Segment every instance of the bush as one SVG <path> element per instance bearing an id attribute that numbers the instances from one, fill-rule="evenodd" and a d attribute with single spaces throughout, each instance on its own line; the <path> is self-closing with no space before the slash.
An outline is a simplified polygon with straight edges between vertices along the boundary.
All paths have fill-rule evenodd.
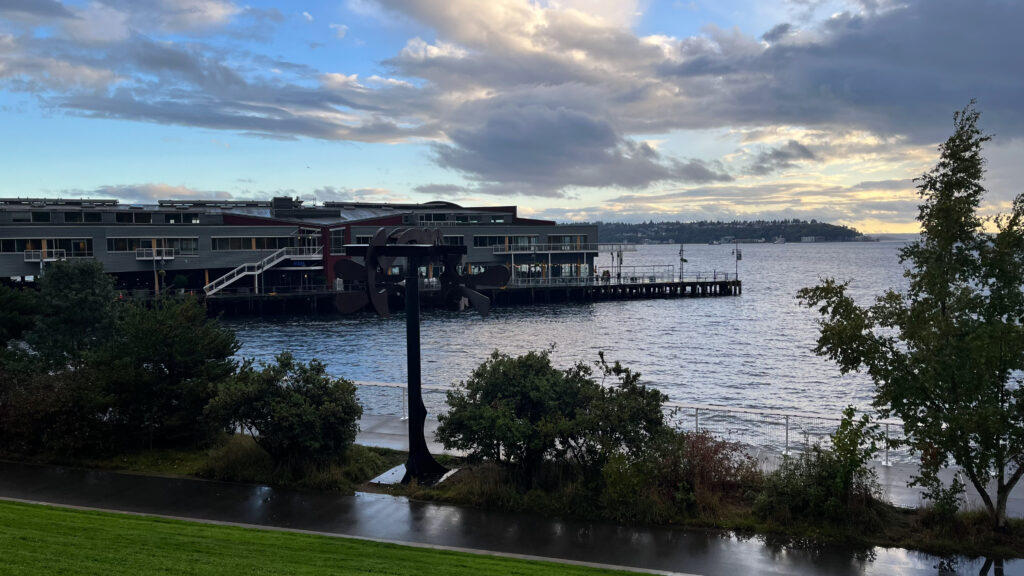
<path id="1" fill-rule="evenodd" d="M 295 361 L 290 352 L 276 356 L 276 363 L 256 371 L 251 360 L 245 362 L 235 378 L 224 384 L 207 409 L 207 414 L 217 420 L 228 421 L 230 426 L 250 433 L 258 444 L 271 456 L 278 467 L 297 476 L 303 476 L 317 468 L 324 468 L 342 461 L 355 439 L 362 410 L 356 399 L 354 385 L 351 381 L 328 377 L 324 364 L 314 359 L 307 364 Z"/>
<path id="2" fill-rule="evenodd" d="M 232 357 L 239 348 L 234 333 L 206 316 L 206 307 L 194 298 L 161 298 L 150 306 L 134 302 L 125 303 L 117 308 L 114 335 L 94 352 L 86 356 L 87 363 L 101 377 L 115 404 L 110 420 L 116 424 L 119 441 L 124 447 L 194 446 L 208 443 L 225 425 L 225 420 L 213 419 L 204 414 L 205 407 L 216 394 L 218 384 L 230 378 L 238 367 Z"/>
<path id="3" fill-rule="evenodd" d="M 223 481 L 242 482 L 271 482 L 274 470 L 274 462 L 268 453 L 263 449 L 248 435 L 236 434 L 230 436 L 224 444 L 209 450 L 206 465 L 200 470 L 199 475 L 205 477 Z"/>
<path id="4" fill-rule="evenodd" d="M 613 454 L 623 454 L 629 461 L 638 460 L 652 440 L 665 426 L 661 407 L 664 395 L 639 383 L 639 376 L 618 364 L 609 367 L 602 356 L 599 365 L 604 376 L 616 378 L 616 385 L 605 387 L 594 379 L 591 368 L 580 362 L 563 371 L 551 366 L 549 351 L 532 352 L 515 358 L 495 351 L 469 378 L 447 393 L 449 412 L 440 416 L 437 437 L 447 448 L 468 451 L 471 458 L 489 460 L 510 465 L 518 472 L 520 483 L 534 487 L 539 487 L 545 465 L 573 464 L 577 473 L 590 480 L 600 477 L 602 467 Z"/>
<path id="5" fill-rule="evenodd" d="M 866 465 L 876 450 L 876 434 L 866 415 L 855 421 L 853 407 L 847 407 L 843 419 L 832 439 L 834 448 L 830 450 L 817 446 L 795 458 L 785 457 L 779 469 L 767 476 L 763 489 L 755 503 L 754 512 L 763 519 L 785 523 L 795 519 L 815 520 L 824 519 L 839 523 L 869 524 L 877 520 L 873 511 L 881 492 L 876 473 Z"/>
<path id="6" fill-rule="evenodd" d="M 642 460 L 631 462 L 622 456 L 614 456 L 603 469 L 605 485 L 601 497 L 606 516 L 617 521 L 663 522 L 694 515 L 704 519 L 715 519 L 719 516 L 723 498 L 742 496 L 749 488 L 758 484 L 761 478 L 754 459 L 738 444 L 717 439 L 707 432 L 680 432 L 665 428 Z"/>

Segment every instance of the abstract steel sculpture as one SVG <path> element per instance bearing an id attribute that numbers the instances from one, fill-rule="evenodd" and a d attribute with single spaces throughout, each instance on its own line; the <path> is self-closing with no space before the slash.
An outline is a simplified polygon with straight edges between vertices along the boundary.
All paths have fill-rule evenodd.
<path id="1" fill-rule="evenodd" d="M 346 244 L 346 253 L 352 256 L 363 256 L 364 265 L 346 259 L 336 264 L 336 276 L 347 283 L 362 284 L 364 289 L 344 293 L 336 296 L 336 307 L 344 313 L 360 309 L 369 303 L 380 316 L 388 317 L 388 296 L 404 289 L 406 318 L 409 422 L 409 454 L 402 483 L 407 483 L 414 478 L 421 484 L 430 484 L 441 478 L 448 470 L 433 458 L 426 444 L 424 429 L 427 411 L 422 399 L 420 359 L 420 324 L 419 267 L 441 262 L 443 269 L 440 279 L 440 300 L 461 310 L 467 300 L 482 315 L 487 315 L 491 300 L 472 288 L 483 285 L 499 287 L 506 285 L 511 273 L 503 266 L 488 267 L 483 273 L 474 275 L 459 275 L 458 268 L 463 255 L 467 253 L 467 247 L 444 245 L 440 230 L 410 228 L 397 230 L 389 234 L 381 227 L 371 239 L 370 244 Z M 406 258 L 405 276 L 403 282 L 388 282 L 386 273 L 397 258 Z"/>

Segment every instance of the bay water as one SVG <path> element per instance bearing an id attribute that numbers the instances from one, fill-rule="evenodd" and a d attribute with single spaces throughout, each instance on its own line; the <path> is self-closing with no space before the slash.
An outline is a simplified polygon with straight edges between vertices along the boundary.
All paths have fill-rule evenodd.
<path id="1" fill-rule="evenodd" d="M 550 348 L 553 362 L 561 368 L 578 361 L 593 363 L 600 352 L 641 374 L 644 382 L 663 391 L 672 401 L 768 410 L 794 410 L 836 415 L 849 404 L 868 409 L 873 385 L 865 374 L 841 375 L 833 363 L 812 353 L 818 333 L 818 312 L 800 305 L 795 293 L 828 277 L 850 281 L 850 292 L 859 303 L 867 303 L 889 288 L 904 289 L 907 283 L 898 256 L 904 240 L 867 243 L 805 243 L 684 246 L 685 274 L 738 272 L 743 284 L 742 296 L 566 303 L 494 308 L 486 319 L 472 312 L 424 311 L 421 318 L 423 383 L 445 387 L 464 379 L 495 350 L 512 355 Z M 332 375 L 361 381 L 406 382 L 404 315 L 399 312 L 384 320 L 368 312 L 354 315 L 302 316 L 229 319 L 224 322 L 237 332 L 242 347 L 238 355 L 268 362 L 281 351 L 291 351 L 299 360 L 321 359 Z M 674 274 L 679 274 L 679 245 L 643 245 L 623 254 L 623 276 L 633 273 L 629 266 L 672 265 Z M 399 413 L 400 402 L 382 391 L 366 389 L 359 392 L 368 413 Z M 612 254 L 602 253 L 596 264 L 601 267 L 612 265 Z M 431 413 L 443 408 L 437 400 L 427 402 Z M 743 258 L 737 261 L 733 250 L 740 248 Z"/>

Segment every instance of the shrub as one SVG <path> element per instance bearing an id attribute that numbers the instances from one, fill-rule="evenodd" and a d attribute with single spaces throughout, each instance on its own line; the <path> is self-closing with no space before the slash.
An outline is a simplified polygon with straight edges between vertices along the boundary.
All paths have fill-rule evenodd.
<path id="1" fill-rule="evenodd" d="M 437 437 L 447 448 L 469 451 L 470 457 L 509 464 L 519 473 L 521 483 L 539 487 L 545 465 L 571 464 L 588 480 L 599 478 L 604 465 L 613 454 L 623 454 L 630 462 L 640 459 L 652 440 L 665 426 L 661 407 L 666 396 L 639 383 L 639 376 L 618 364 L 609 367 L 602 356 L 598 364 L 604 377 L 615 378 L 615 384 L 607 387 L 596 381 L 591 368 L 580 362 L 563 371 L 551 366 L 549 351 L 532 352 L 515 358 L 495 351 L 469 378 L 448 392 L 449 413 L 440 416 Z"/>
<path id="2" fill-rule="evenodd" d="M 230 378 L 238 366 L 232 357 L 239 348 L 234 333 L 208 317 L 205 306 L 194 298 L 163 298 L 148 306 L 142 303 L 127 302 L 117 308 L 114 336 L 85 359 L 102 380 L 115 404 L 110 418 L 117 428 L 119 441 L 124 447 L 191 446 L 206 444 L 224 427 L 225 422 L 204 415 L 204 409 L 216 393 L 218 384 Z"/>
<path id="3" fill-rule="evenodd" d="M 876 450 L 876 437 L 874 428 L 865 415 L 859 420 L 854 419 L 855 412 L 851 406 L 844 411 L 843 419 L 832 439 L 834 448 L 830 450 L 817 446 L 795 458 L 785 457 L 778 470 L 767 476 L 762 492 L 756 500 L 754 510 L 759 517 L 784 523 L 796 519 L 824 519 L 836 522 L 870 523 L 876 520 L 873 509 L 881 491 L 874 471 L 866 465 Z"/>
<path id="4" fill-rule="evenodd" d="M 342 461 L 355 439 L 362 410 L 356 399 L 354 383 L 344 379 L 334 379 L 327 375 L 325 365 L 315 359 L 306 364 L 295 361 L 290 352 L 276 356 L 276 363 L 255 370 L 251 360 L 245 362 L 235 378 L 224 384 L 207 409 L 207 414 L 216 419 L 230 422 L 230 426 L 250 433 L 261 447 L 268 452 L 278 466 L 298 476 L 302 476 L 316 468 L 324 468 Z"/>
<path id="5" fill-rule="evenodd" d="M 263 449 L 249 435 L 235 434 L 230 436 L 224 444 L 209 450 L 207 462 L 199 473 L 200 476 L 224 481 L 243 482 L 271 482 L 274 470 L 274 462 L 268 453 Z"/>
<path id="6" fill-rule="evenodd" d="M 111 429 L 104 416 L 109 412 L 110 401 L 88 370 L 64 370 L 54 373 L 29 371 L 24 365 L 16 368 L 9 365 L 0 369 L 0 450 L 9 454 L 27 456 L 87 457 L 106 454 L 111 448 Z"/>

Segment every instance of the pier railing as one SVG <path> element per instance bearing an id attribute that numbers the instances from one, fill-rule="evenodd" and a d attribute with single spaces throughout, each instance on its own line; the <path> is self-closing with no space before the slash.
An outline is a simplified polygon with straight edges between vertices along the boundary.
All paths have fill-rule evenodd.
<path id="1" fill-rule="evenodd" d="M 798 411 L 773 410 L 672 402 L 666 402 L 664 406 L 668 422 L 679 431 L 705 431 L 720 439 L 740 444 L 755 458 L 762 469 L 768 471 L 776 469 L 784 456 L 791 456 L 808 450 L 815 445 L 830 447 L 830 435 L 834 433 L 842 418 L 838 415 Z M 366 413 L 395 415 L 407 419 L 408 413 L 406 385 L 401 383 L 357 381 L 357 393 Z M 452 387 L 423 384 L 423 398 L 428 411 L 433 417 L 448 410 L 445 393 Z M 890 449 L 884 440 L 880 444 L 876 460 L 886 466 L 895 463 L 908 463 L 914 461 L 904 448 Z M 904 438 L 903 423 L 898 420 L 874 420 L 883 439 L 900 440 Z"/>
<path id="2" fill-rule="evenodd" d="M 557 286 L 574 287 L 597 286 L 629 286 L 685 282 L 693 283 L 714 282 L 728 282 L 737 280 L 737 274 L 719 271 L 689 272 L 682 278 L 676 275 L 672 265 L 665 265 L 657 269 L 629 270 L 625 267 L 620 271 L 613 267 L 595 268 L 596 275 L 576 277 L 572 276 L 540 278 L 516 275 L 508 284 L 512 286 Z M 606 269 L 609 276 L 603 275 Z"/>

